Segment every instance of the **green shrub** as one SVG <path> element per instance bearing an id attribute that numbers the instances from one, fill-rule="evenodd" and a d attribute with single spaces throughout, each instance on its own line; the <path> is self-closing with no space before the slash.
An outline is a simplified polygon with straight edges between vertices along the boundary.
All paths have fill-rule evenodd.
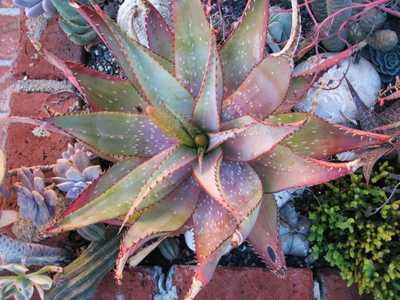
<path id="1" fill-rule="evenodd" d="M 374 173 L 370 185 L 366 184 L 361 174 L 354 174 L 325 185 L 317 199 L 311 206 L 309 214 L 312 224 L 309 238 L 312 246 L 312 254 L 315 259 L 324 258 L 332 267 L 336 267 L 340 270 L 342 278 L 350 285 L 354 283 L 358 285 L 360 294 L 370 293 L 378 300 L 400 299 L 400 202 L 397 198 L 386 193 L 384 187 L 394 187 L 397 182 L 388 174 L 393 172 L 393 168 L 389 166 L 388 162 L 384 162 Z"/>

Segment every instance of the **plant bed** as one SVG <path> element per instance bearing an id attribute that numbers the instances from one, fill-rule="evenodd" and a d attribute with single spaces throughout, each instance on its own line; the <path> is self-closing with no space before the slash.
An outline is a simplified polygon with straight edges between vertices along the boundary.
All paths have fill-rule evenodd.
<path id="1" fill-rule="evenodd" d="M 286 257 L 288 268 L 286 279 L 277 278 L 272 273 L 264 271 L 265 264 L 279 274 L 282 266 L 273 266 L 279 246 L 279 237 L 275 234 L 274 239 L 264 252 L 256 254 L 247 242 L 223 256 L 209 285 L 201 291 L 196 299 L 239 299 L 249 297 L 268 299 L 313 299 L 313 274 L 308 268 L 290 268 L 309 266 L 308 262 L 301 258 Z M 66 113 L 86 112 L 92 108 L 84 99 L 88 90 L 75 91 L 70 85 L 63 85 L 62 81 L 66 78 L 62 72 L 46 61 L 36 50 L 39 44 L 33 45 L 27 35 L 32 35 L 32 31 L 27 33 L 27 24 L 31 24 L 26 17 L 21 17 L 20 50 L 13 69 L 14 79 L 26 82 L 8 87 L 13 91 L 9 95 L 10 116 L 34 118 L 45 118 Z M 122 285 L 116 285 L 112 273 L 108 274 L 99 286 L 93 299 L 108 299 L 122 294 L 126 300 L 138 297 L 152 299 L 154 295 L 164 295 L 175 288 L 178 297 L 182 299 L 190 288 L 193 275 L 199 276 L 199 265 L 194 267 L 200 260 L 186 247 L 183 236 L 177 238 L 180 251 L 176 259 L 169 260 L 162 256 L 159 249 L 151 253 L 138 267 L 124 271 Z M 25 166 L 47 166 L 45 174 L 46 178 L 54 176 L 54 169 L 50 168 L 73 139 L 52 133 L 50 138 L 45 137 L 47 133 L 41 131 L 33 136 L 31 133 L 38 125 L 9 124 L 6 148 L 8 168 L 13 169 Z M 61 59 L 85 64 L 95 70 L 126 79 L 127 73 L 123 71 L 114 58 L 103 44 L 94 43 L 85 58 L 83 48 L 70 42 L 58 25 L 59 18 L 50 20 L 41 36 L 35 38 L 38 43 Z M 63 235 L 61 240 L 57 244 L 65 247 L 72 252 L 75 257 L 79 256 L 90 243 L 74 233 Z M 240 3 L 238 11 L 222 6 L 224 21 L 234 27 L 243 9 Z M 110 168 L 112 163 L 100 155 L 91 161 L 92 166 L 100 165 L 102 172 Z M 172 278 L 172 285 L 162 289 L 156 285 L 166 285 L 167 272 L 178 263 Z M 224 35 L 217 20 L 214 26 L 220 40 L 224 40 Z M 15 208 L 15 195 L 8 200 L 6 208 Z M 7 178 L 9 188 L 16 180 Z M 163 272 L 155 271 L 152 266 L 160 266 Z M 210 12 L 216 14 L 218 7 L 214 6 Z M 54 244 L 52 238 L 41 242 Z M 334 179 L 336 175 L 330 176 L 327 171 L 327 179 Z M 64 99 L 57 102 L 57 96 Z M 138 112 L 144 111 L 141 106 Z M 214 21 L 219 17 L 214 15 Z M 381 139 L 387 139 L 382 134 Z M 60 283 L 55 280 L 55 286 Z M 144 242 L 143 247 L 149 246 Z M 279 224 L 275 224 L 275 231 Z M 171 232 L 171 236 L 178 234 Z M 227 290 L 228 285 L 233 287 Z M 363 134 L 359 132 L 352 135 Z"/>

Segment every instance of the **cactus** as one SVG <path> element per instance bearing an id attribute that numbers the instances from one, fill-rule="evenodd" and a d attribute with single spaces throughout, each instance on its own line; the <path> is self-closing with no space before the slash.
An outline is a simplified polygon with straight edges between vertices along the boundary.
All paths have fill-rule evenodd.
<path id="1" fill-rule="evenodd" d="M 107 232 L 107 236 L 105 240 L 91 243 L 81 254 L 78 258 L 64 268 L 64 272 L 55 277 L 55 285 L 46 295 L 47 300 L 91 299 L 95 293 L 96 289 L 106 274 L 113 269 L 117 256 L 121 236 L 112 231 L 113 232 Z"/>
<path id="2" fill-rule="evenodd" d="M 34 287 L 42 300 L 44 300 L 44 291 L 50 289 L 53 283 L 52 279 L 48 276 L 43 274 L 53 272 L 61 272 L 62 268 L 55 266 L 46 266 L 32 273 L 27 273 L 29 270 L 24 265 L 14 264 L 7 264 L 5 265 L 0 265 L 0 271 L 5 271 L 16 274 L 12 275 L 0 276 L 0 299 L 9 299 L 12 297 L 17 300 L 27 300 L 32 298 L 34 293 Z"/>
<path id="3" fill-rule="evenodd" d="M 0 260 L 4 263 L 21 263 L 28 266 L 31 265 L 36 265 L 41 266 L 49 264 L 61 264 L 67 262 L 70 258 L 69 253 L 64 249 L 46 246 L 38 244 L 30 243 L 25 243 L 11 238 L 3 234 L 0 234 Z"/>

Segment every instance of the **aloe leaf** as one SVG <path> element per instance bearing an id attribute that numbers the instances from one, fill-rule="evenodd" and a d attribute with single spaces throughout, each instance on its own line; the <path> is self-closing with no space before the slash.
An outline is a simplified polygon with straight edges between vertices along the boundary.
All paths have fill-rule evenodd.
<path id="1" fill-rule="evenodd" d="M 279 217 L 278 215 L 279 211 L 275 201 L 272 195 L 264 195 L 262 200 L 259 214 L 256 222 L 247 239 L 256 252 L 267 266 L 267 268 L 280 277 L 284 277 L 286 274 L 286 267 L 285 258 L 279 237 Z"/>
<path id="2" fill-rule="evenodd" d="M 201 2 L 197 0 L 175 0 L 175 56 L 176 76 L 191 93 L 194 97 L 198 95 L 208 62 L 208 56 L 211 40 L 211 31 L 206 16 L 205 16 Z"/>
<path id="3" fill-rule="evenodd" d="M 116 276 L 118 280 L 122 279 L 123 271 L 124 266 L 129 257 L 150 241 L 159 239 L 177 232 L 188 220 L 192 215 L 195 208 L 200 190 L 192 178 L 191 178 L 182 183 L 182 185 L 154 206 L 142 214 L 129 229 L 125 235 L 120 247 L 120 253 L 118 257 L 116 268 Z"/>
<path id="4" fill-rule="evenodd" d="M 72 211 L 46 230 L 48 232 L 60 232 L 77 229 L 88 225 L 97 223 L 123 216 L 129 211 L 133 201 L 141 191 L 142 189 L 155 172 L 161 168 L 160 165 L 174 153 L 177 149 L 173 148 L 164 151 L 141 164 L 126 174 L 122 169 L 110 169 L 107 181 L 112 184 L 113 180 L 113 172 L 117 172 L 115 182 L 104 192 L 104 188 L 100 188 L 100 192 L 96 195 L 90 198 L 91 200 L 82 207 Z M 167 194 L 175 189 L 177 182 L 172 182 L 165 189 L 157 189 L 158 194 L 152 193 L 153 199 L 161 199 Z"/>
<path id="5" fill-rule="evenodd" d="M 147 104 L 146 103 L 132 84 L 127 80 L 122 79 L 116 76 L 112 76 L 86 68 L 82 65 L 71 63 L 66 63 L 65 65 L 76 79 L 72 83 L 76 82 L 79 84 L 78 88 L 88 101 L 92 108 L 97 111 L 133 112 L 139 112 L 143 111 Z"/>
<path id="6" fill-rule="evenodd" d="M 126 34 L 116 25 L 112 21 L 97 5 L 93 4 L 94 9 L 74 3 L 74 5 L 85 19 L 89 22 L 99 35 L 106 43 L 118 60 L 125 73 L 128 78 L 134 85 L 139 84 L 141 93 L 153 106 L 163 105 L 176 116 L 181 116 L 187 119 L 191 119 L 192 113 L 193 99 L 189 92 L 159 63 L 160 59 L 155 59 L 156 55 L 136 41 L 128 38 Z"/>
<path id="7" fill-rule="evenodd" d="M 241 127 L 248 123 L 252 124 L 246 129 L 236 135 L 235 137 L 227 140 L 223 145 L 224 154 L 228 160 L 247 161 L 255 160 L 259 157 L 273 149 L 277 145 L 300 128 L 304 123 L 301 119 L 298 122 L 285 125 L 281 125 L 281 126 L 258 121 L 249 117 L 243 117 L 243 118 L 235 120 L 224 125 L 224 128 L 230 129 L 231 126 L 239 125 L 240 122 L 244 122 Z"/>
<path id="8" fill-rule="evenodd" d="M 5 177 L 6 173 L 6 157 L 3 151 L 0 148 L 0 184 L 2 183 Z"/>
<path id="9" fill-rule="evenodd" d="M 247 215 L 239 224 L 235 222 L 230 213 L 210 197 L 206 194 L 201 194 L 200 198 L 193 217 L 193 226 L 195 237 L 197 265 L 190 289 L 184 299 L 194 299 L 203 286 L 209 282 L 214 272 L 218 262 L 222 255 L 223 255 L 233 247 L 237 246 L 244 241 L 247 237 L 256 220 L 259 209 L 259 202 L 246 206 L 244 209 Z"/>
<path id="10" fill-rule="evenodd" d="M 189 148 L 184 146 L 177 146 L 172 148 L 168 155 L 161 162 L 156 170 L 152 172 L 152 176 L 149 176 L 137 195 L 133 199 L 131 203 L 131 207 L 124 220 L 123 225 L 137 212 L 146 208 L 158 202 L 162 199 L 164 190 L 169 190 L 178 184 L 188 175 L 191 170 L 191 165 L 197 156 L 195 150 Z"/>
<path id="11" fill-rule="evenodd" d="M 173 141 L 167 138 L 146 115 L 117 112 L 98 112 L 96 113 L 89 113 L 61 116 L 50 119 L 49 122 L 61 128 L 74 137 L 102 153 L 114 155 L 129 156 L 151 157 L 159 153 L 172 145 Z"/>
<path id="12" fill-rule="evenodd" d="M 308 77 L 292 77 L 289 84 L 286 97 L 281 104 L 273 113 L 286 113 L 291 112 L 292 108 L 299 102 L 300 102 L 307 93 L 311 86 L 312 78 Z"/>
<path id="13" fill-rule="evenodd" d="M 217 52 L 215 39 L 212 39 L 210 47 L 209 59 L 201 88 L 198 95 L 194 109 L 193 118 L 194 122 L 200 126 L 200 127 L 208 132 L 215 132 L 219 130 L 220 126 L 220 117 L 223 93 L 222 71 L 219 57 Z"/>
<path id="14" fill-rule="evenodd" d="M 149 10 L 146 16 L 146 30 L 150 49 L 160 56 L 163 57 L 172 62 L 174 61 L 174 36 L 165 20 L 157 9 L 152 5 L 150 1 L 146 1 L 146 5 Z"/>
<path id="15" fill-rule="evenodd" d="M 223 207 L 234 215 L 241 215 L 230 204 L 228 199 L 226 199 L 226 195 L 224 193 L 222 185 L 221 187 L 220 170 L 223 156 L 220 147 L 210 152 L 206 155 L 200 165 L 200 162 L 196 163 L 193 169 L 193 173 L 194 177 L 203 189 L 205 191 L 216 201 Z"/>
<path id="16" fill-rule="evenodd" d="M 154 122 L 161 131 L 167 136 L 176 140 L 180 141 L 181 143 L 190 147 L 194 147 L 195 145 L 194 141 L 190 133 L 186 129 L 182 122 L 177 118 L 166 110 L 161 107 L 156 107 L 150 106 L 146 108 L 146 113 L 151 121 Z"/>
<path id="17" fill-rule="evenodd" d="M 266 58 L 252 70 L 236 90 L 229 97 L 224 100 L 223 107 L 223 120 L 228 121 L 246 115 L 262 119 L 277 109 L 284 100 L 288 90 L 293 66 L 291 60 L 285 56 L 270 56 Z M 231 72 L 238 72 L 232 70 Z"/>
<path id="18" fill-rule="evenodd" d="M 289 147 L 278 145 L 262 159 L 255 161 L 252 165 L 259 176 L 263 184 L 263 189 L 265 193 L 277 192 L 283 190 L 296 187 L 301 187 L 314 185 L 326 182 L 348 174 L 353 172 L 357 169 L 362 166 L 362 162 L 358 160 L 346 163 L 335 163 L 318 160 L 311 158 L 305 158 L 292 151 Z M 302 175 L 299 175 L 299 170 L 301 170 Z"/>
<path id="19" fill-rule="evenodd" d="M 306 113 L 289 113 L 287 114 L 278 114 L 270 116 L 267 120 L 278 124 L 285 124 L 307 119 L 303 127 L 283 142 L 284 145 L 288 147 L 297 154 L 319 159 L 328 157 L 338 153 L 381 144 L 388 142 L 390 140 L 390 136 L 363 131 L 349 128 L 339 125 L 330 123 L 312 114 Z"/>
<path id="20" fill-rule="evenodd" d="M 227 40 L 224 44 L 221 50 L 221 59 L 223 72 L 225 91 L 225 96 L 228 96 L 239 87 L 254 67 L 261 62 L 265 55 L 265 42 L 266 38 L 269 14 L 269 0 L 250 0 L 247 4 L 245 11 L 237 28 Z"/>

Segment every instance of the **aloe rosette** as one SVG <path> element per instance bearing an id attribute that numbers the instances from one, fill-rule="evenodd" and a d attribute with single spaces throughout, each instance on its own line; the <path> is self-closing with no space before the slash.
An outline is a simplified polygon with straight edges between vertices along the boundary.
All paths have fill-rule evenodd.
<path id="1" fill-rule="evenodd" d="M 49 61 L 60 68 L 91 105 L 93 112 L 53 117 L 48 122 L 74 137 L 101 157 L 115 161 L 113 166 L 85 190 L 75 202 L 46 230 L 53 233 L 77 229 L 95 223 L 106 222 L 128 227 L 124 234 L 116 264 L 116 279 L 121 280 L 126 261 L 138 263 L 165 239 L 192 228 L 195 236 L 197 265 L 191 287 L 185 298 L 193 299 L 203 286 L 209 282 L 220 258 L 227 250 L 238 245 L 247 239 L 269 269 L 279 276 L 284 276 L 286 268 L 278 234 L 279 222 L 276 204 L 270 193 L 290 188 L 314 185 L 348 174 L 362 165 L 362 160 L 336 163 L 325 160 L 336 153 L 384 143 L 390 140 L 388 136 L 359 131 L 331 124 L 311 114 L 303 113 L 272 114 L 285 100 L 291 81 L 293 58 L 300 32 L 297 2 L 293 0 L 292 31 L 288 44 L 278 53 L 266 55 L 265 42 L 269 12 L 269 0 L 249 0 L 240 23 L 223 44 L 217 45 L 199 0 L 174 0 L 174 26 L 169 26 L 153 6 L 147 3 L 151 11 L 147 17 L 148 47 L 129 37 L 95 4 L 88 6 L 72 4 L 95 30 L 117 59 L 128 79 L 105 75 L 76 64 L 63 62 L 43 49 Z"/>

